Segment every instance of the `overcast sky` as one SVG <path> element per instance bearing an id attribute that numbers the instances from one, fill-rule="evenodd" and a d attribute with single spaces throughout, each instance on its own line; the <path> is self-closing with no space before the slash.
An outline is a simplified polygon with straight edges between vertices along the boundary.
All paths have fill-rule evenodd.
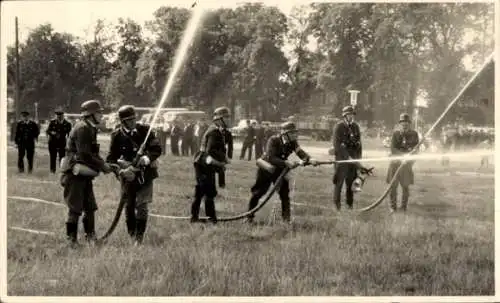
<path id="1" fill-rule="evenodd" d="M 56 31 L 64 31 L 81 37 L 85 37 L 85 31 L 95 25 L 97 19 L 105 19 L 109 22 L 116 22 L 120 17 L 132 19 L 143 25 L 145 21 L 153 20 L 153 12 L 162 6 L 173 6 L 190 8 L 195 0 L 165 0 L 161 1 L 155 0 L 132 1 L 128 0 L 116 0 L 98 1 L 94 0 L 40 1 L 2 1 L 2 34 L 8 45 L 14 44 L 14 19 L 17 15 L 19 22 L 19 33 L 21 42 L 25 40 L 30 30 L 45 22 L 50 22 Z M 232 0 L 198 0 L 199 4 L 209 8 L 236 7 L 240 2 Z M 281 1 L 277 0 L 269 1 L 265 0 L 265 5 L 275 5 L 287 15 L 294 5 L 301 4 L 297 1 Z M 247 2 L 258 2 L 256 1 L 243 1 Z"/>
<path id="2" fill-rule="evenodd" d="M 82 38 L 86 38 L 86 34 L 95 24 L 97 19 L 104 19 L 108 22 L 116 23 L 118 18 L 131 18 L 143 26 L 145 21 L 152 20 L 154 11 L 162 6 L 174 6 L 190 8 L 195 0 L 144 0 L 140 1 L 124 0 L 63 0 L 43 1 L 38 0 L 34 1 L 2 1 L 1 20 L 1 28 L 2 46 L 13 45 L 15 40 L 14 17 L 18 16 L 20 42 L 24 41 L 32 29 L 43 23 L 51 23 L 54 29 L 59 32 L 67 32 Z M 245 2 L 259 2 L 254 0 L 241 1 L 227 0 L 198 0 L 199 5 L 210 8 L 217 8 L 224 7 L 233 8 Z M 294 6 L 306 3 L 310 1 L 284 0 L 266 0 L 262 1 L 267 5 L 277 6 L 284 13 L 288 15 Z"/>

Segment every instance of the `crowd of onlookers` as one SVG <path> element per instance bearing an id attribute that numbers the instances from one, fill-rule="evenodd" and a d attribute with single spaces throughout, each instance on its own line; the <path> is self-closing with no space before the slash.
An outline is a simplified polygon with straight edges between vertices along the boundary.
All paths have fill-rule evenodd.
<path id="1" fill-rule="evenodd" d="M 443 146 L 449 148 L 453 147 L 454 150 L 462 150 L 474 148 L 478 147 L 481 143 L 483 146 L 488 145 L 493 146 L 494 142 L 494 128 L 465 127 L 457 125 L 448 125 L 442 128 L 441 142 Z"/>

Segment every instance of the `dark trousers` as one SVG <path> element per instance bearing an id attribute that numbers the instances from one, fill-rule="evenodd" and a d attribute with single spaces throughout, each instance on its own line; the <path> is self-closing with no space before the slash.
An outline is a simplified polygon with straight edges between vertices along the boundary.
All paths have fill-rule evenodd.
<path id="1" fill-rule="evenodd" d="M 197 138 L 194 138 L 191 143 L 190 147 L 191 151 L 191 154 L 194 155 L 198 152 L 199 146 L 198 147 L 198 142 Z"/>
<path id="2" fill-rule="evenodd" d="M 189 156 L 189 153 L 191 149 L 191 140 L 188 138 L 183 138 L 181 144 L 181 151 L 183 156 Z"/>
<path id="3" fill-rule="evenodd" d="M 255 147 L 255 158 L 258 159 L 262 156 L 263 152 L 263 149 L 264 145 L 262 144 L 257 144 L 256 142 Z"/>
<path id="4" fill-rule="evenodd" d="M 87 240 L 95 239 L 95 219 L 94 212 L 98 209 L 93 190 L 92 178 L 76 176 L 70 173 L 66 173 L 61 176 L 61 184 L 64 188 L 63 195 L 65 202 L 69 208 L 68 213 L 68 218 L 66 224 L 68 238 L 73 242 L 77 242 L 78 223 L 80 215 L 84 214 L 82 221 Z"/>
<path id="5" fill-rule="evenodd" d="M 166 154 L 166 147 L 167 133 L 162 130 L 159 130 L 157 133 L 158 139 L 162 148 L 162 155 Z"/>
<path id="6" fill-rule="evenodd" d="M 18 168 L 20 172 L 24 172 L 24 157 L 28 158 L 27 159 L 28 165 L 28 171 L 31 172 L 33 168 L 33 164 L 35 147 L 34 144 L 19 144 L 18 147 Z"/>
<path id="7" fill-rule="evenodd" d="M 252 195 L 248 207 L 248 211 L 254 208 L 258 205 L 259 201 L 267 192 L 272 183 L 275 183 L 282 171 L 278 170 L 272 174 L 262 169 L 258 169 L 257 172 L 256 181 L 251 189 Z M 284 221 L 289 221 L 291 216 L 290 206 L 289 189 L 289 183 L 287 179 L 283 179 L 280 187 L 278 191 L 281 202 L 282 213 L 282 217 Z M 254 215 L 250 215 L 248 219 L 253 219 Z"/>
<path id="8" fill-rule="evenodd" d="M 217 220 L 214 199 L 217 195 L 216 182 L 216 170 L 210 167 L 195 164 L 195 174 L 196 178 L 195 195 L 191 208 L 191 215 L 193 221 L 198 220 L 201 203 L 204 197 L 205 199 L 205 211 L 210 220 L 215 223 Z"/>
<path id="9" fill-rule="evenodd" d="M 141 243 L 146 229 L 149 211 L 149 205 L 152 201 L 153 197 L 153 182 L 149 182 L 146 184 L 140 185 L 135 182 L 128 182 L 122 181 L 121 186 L 121 199 L 124 199 L 126 204 L 126 211 L 125 211 L 127 230 L 129 235 L 136 238 Z"/>
<path id="10" fill-rule="evenodd" d="M 170 141 L 171 145 L 171 151 L 174 156 L 179 156 L 179 137 L 171 137 Z"/>
<path id="11" fill-rule="evenodd" d="M 48 148 L 49 146 L 50 164 L 50 171 L 54 173 L 56 172 L 56 166 L 57 158 L 59 155 L 59 163 L 61 160 L 65 155 L 65 143 L 63 142 L 51 143 L 49 142 Z"/>
<path id="12" fill-rule="evenodd" d="M 253 141 L 249 141 L 245 140 L 243 143 L 240 155 L 240 160 L 243 159 L 248 148 L 248 161 L 250 161 L 252 157 L 252 153 Z"/>
<path id="13" fill-rule="evenodd" d="M 355 164 L 347 163 L 341 163 L 336 165 L 335 172 L 333 180 L 334 186 L 334 203 L 339 210 L 341 207 L 341 194 L 342 188 L 345 182 L 346 188 L 346 203 L 349 209 L 353 207 L 353 196 L 352 185 L 357 175 L 357 167 Z"/>
<path id="14" fill-rule="evenodd" d="M 401 184 L 401 183 L 396 181 L 391 187 L 390 194 L 390 208 L 394 210 L 396 210 L 397 206 L 397 200 L 398 188 L 400 184 L 402 188 L 402 202 L 401 209 L 406 210 L 407 208 L 409 196 L 409 186 Z"/>

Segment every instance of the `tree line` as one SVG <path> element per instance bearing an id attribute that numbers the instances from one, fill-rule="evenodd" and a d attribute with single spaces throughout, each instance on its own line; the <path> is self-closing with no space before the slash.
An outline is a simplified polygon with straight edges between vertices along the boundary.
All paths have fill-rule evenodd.
<path id="1" fill-rule="evenodd" d="M 433 122 L 472 74 L 462 63 L 468 55 L 478 67 L 494 48 L 493 29 L 494 3 L 325 3 L 296 6 L 288 16 L 275 7 L 249 3 L 233 9 L 223 8 L 211 11 L 204 19 L 202 28 L 190 48 L 188 58 L 169 102 L 168 107 L 189 107 L 194 109 L 209 110 L 220 104 L 226 104 L 246 116 L 266 120 L 277 120 L 284 116 L 305 113 L 307 108 L 320 109 L 322 114 L 339 114 L 341 107 L 349 102 L 349 89 L 360 90 L 358 116 L 370 125 L 377 120 L 392 125 L 401 111 L 412 112 L 418 94 L 423 89 L 429 97 L 429 110 L 426 119 Z M 173 62 L 175 52 L 191 14 L 189 9 L 164 6 L 157 9 L 150 20 L 142 26 L 130 18 L 120 19 L 111 27 L 99 19 L 93 28 L 93 38 L 85 41 L 68 33 L 55 31 L 50 24 L 42 24 L 30 32 L 26 41 L 20 44 L 20 109 L 30 109 L 37 101 L 40 117 L 49 117 L 56 106 L 63 106 L 67 112 L 77 112 L 82 101 L 93 98 L 100 99 L 110 111 L 125 103 L 140 106 L 155 106 L 160 97 Z M 14 47 L 8 49 L 8 84 L 15 85 Z"/>

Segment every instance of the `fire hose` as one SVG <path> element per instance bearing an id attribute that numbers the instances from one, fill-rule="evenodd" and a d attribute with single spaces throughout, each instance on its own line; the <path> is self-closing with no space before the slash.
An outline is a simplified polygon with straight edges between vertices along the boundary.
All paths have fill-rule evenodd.
<path id="1" fill-rule="evenodd" d="M 459 99 L 465 91 L 468 88 L 494 57 L 494 53 L 492 53 L 483 65 L 467 83 L 452 101 L 429 129 L 418 143 L 408 154 L 412 154 L 416 152 L 424 141 L 444 117 L 451 108 Z M 259 203 L 256 207 L 249 211 L 233 216 L 224 218 L 219 218 L 218 221 L 224 222 L 240 220 L 255 213 L 263 207 L 270 199 L 275 192 L 279 187 L 284 177 L 291 169 L 286 167 L 281 173 L 274 184 L 270 192 L 263 201 Z M 404 160 L 398 167 L 383 194 L 375 201 L 366 207 L 356 210 L 360 212 L 366 212 L 375 208 L 383 202 L 397 178 L 405 162 Z M 98 239 L 98 242 L 102 242 L 112 234 L 118 223 L 125 204 L 125 199 L 121 199 L 110 227 L 102 237 Z M 151 132 L 151 126 L 137 154 L 137 156 L 134 162 L 137 162 L 138 158 L 143 154 L 147 140 Z M 151 120 L 155 121 L 161 107 L 162 102 L 160 102 Z M 341 163 L 344 161 L 324 161 L 317 164 L 330 164 Z M 201 218 L 202 220 L 206 220 L 208 218 Z"/>
<path id="2" fill-rule="evenodd" d="M 161 109 L 166 101 L 170 91 L 175 82 L 174 80 L 179 72 L 185 57 L 183 57 L 187 52 L 188 48 L 191 43 L 189 39 L 193 39 L 196 28 L 196 26 L 201 19 L 202 13 L 202 8 L 196 9 L 195 13 L 188 23 L 186 31 L 181 41 L 179 48 L 176 53 L 172 70 L 168 78 L 166 86 L 158 103 L 154 113 L 149 121 L 150 126 L 146 135 L 139 149 L 135 158 L 132 162 L 132 167 L 137 168 L 139 159 L 143 154 L 154 124 L 156 122 Z M 125 199 L 120 199 L 118 207 L 111 225 L 103 236 L 96 241 L 102 242 L 110 236 L 115 229 L 125 205 Z M 193 3 L 192 8 L 198 6 L 198 1 L 197 0 Z M 116 176 L 118 172 L 114 172 Z"/>
<path id="3" fill-rule="evenodd" d="M 224 217 L 218 218 L 218 221 L 225 222 L 234 221 L 242 219 L 246 217 L 255 213 L 265 206 L 272 196 L 281 185 L 282 181 L 287 173 L 292 169 L 286 167 L 281 173 L 278 177 L 271 189 L 269 193 L 257 206 L 252 209 L 248 211 L 234 216 L 228 217 Z M 112 234 L 116 227 L 120 219 L 123 209 L 125 205 L 125 199 L 121 199 L 112 222 L 110 226 L 104 235 L 96 241 L 101 243 L 105 240 Z M 204 221 L 208 220 L 208 217 L 201 217 L 200 220 Z M 179 217 L 179 219 L 188 219 L 188 217 Z"/>
<path id="4" fill-rule="evenodd" d="M 479 75 L 494 58 L 494 53 L 492 53 L 481 67 L 469 81 L 464 86 L 453 100 L 448 105 L 443 112 L 429 129 L 418 143 L 408 154 L 413 154 L 418 150 L 425 140 L 453 106 L 460 98 L 467 89 L 475 80 Z M 356 211 L 362 212 L 366 212 L 371 210 L 375 208 L 382 203 L 385 198 L 386 198 L 397 179 L 400 171 L 405 164 L 405 161 L 402 161 L 395 172 L 392 178 L 387 187 L 381 196 L 375 201 L 369 205 Z"/>

